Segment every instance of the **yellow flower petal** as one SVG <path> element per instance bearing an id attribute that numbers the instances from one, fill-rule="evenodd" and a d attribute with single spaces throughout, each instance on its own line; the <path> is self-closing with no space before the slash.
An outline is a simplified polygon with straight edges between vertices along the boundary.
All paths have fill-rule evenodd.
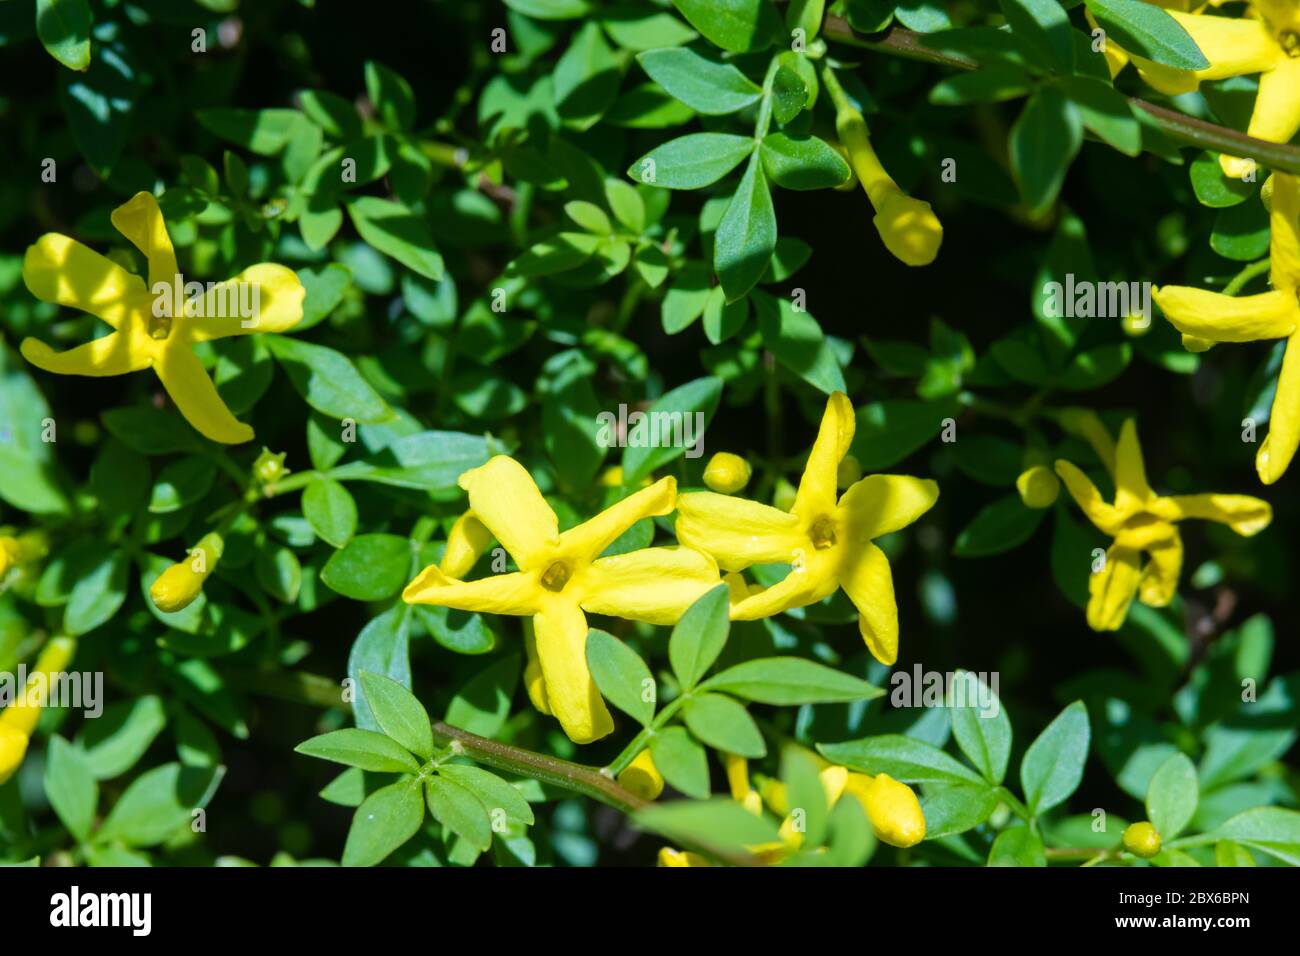
<path id="1" fill-rule="evenodd" d="M 282 333 L 297 325 L 302 319 L 305 290 L 293 269 L 273 263 L 262 263 L 250 267 L 231 279 L 216 285 L 204 293 L 197 315 L 185 317 L 177 316 L 179 327 L 187 341 L 200 342 L 255 333 Z M 248 308 L 251 314 L 240 314 L 242 308 Z"/>
<path id="2" fill-rule="evenodd" d="M 200 361 L 189 348 L 161 348 L 154 362 L 154 368 L 167 392 L 181 413 L 192 426 L 207 438 L 220 443 L 237 444 L 251 440 L 255 436 L 252 428 L 236 419 L 224 402 Z"/>
<path id="3" fill-rule="evenodd" d="M 458 518 L 449 532 L 445 549 L 438 567 L 450 578 L 461 578 L 471 570 L 478 559 L 492 542 L 492 535 L 471 511 L 466 511 Z"/>
<path id="4" fill-rule="evenodd" d="M 1287 143 L 1300 129 L 1300 61 L 1282 55 L 1274 69 L 1261 75 L 1257 97 L 1249 126 L 1247 130 L 1248 135 L 1275 143 Z"/>
<path id="5" fill-rule="evenodd" d="M 648 748 L 641 751 L 628 766 L 617 777 L 618 783 L 626 789 L 646 800 L 655 800 L 662 793 L 664 786 L 664 779 L 654 763 L 650 750 Z"/>
<path id="6" fill-rule="evenodd" d="M 1116 493 L 1114 504 L 1117 511 L 1125 512 L 1143 505 L 1153 497 L 1153 493 L 1147 481 L 1143 457 L 1134 419 L 1127 419 L 1122 425 L 1116 453 L 1116 471 L 1115 475 Z"/>
<path id="7" fill-rule="evenodd" d="M 41 708 L 47 704 L 51 678 L 66 669 L 76 649 L 76 640 L 64 637 L 51 639 L 43 648 L 30 670 L 27 682 L 20 696 L 0 714 L 0 725 L 29 738 L 38 723 Z"/>
<path id="8" fill-rule="evenodd" d="M 1300 331 L 1292 334 L 1288 342 L 1273 401 L 1268 434 L 1257 453 L 1256 460 L 1257 473 L 1264 484 L 1272 484 L 1285 473 L 1300 443 L 1300 345 L 1296 345 L 1300 336 Z"/>
<path id="9" fill-rule="evenodd" d="M 1196 71 L 1195 76 L 1202 80 L 1219 79 L 1262 72 L 1273 68 L 1285 55 L 1263 21 L 1183 13 L 1176 10 L 1165 11 L 1186 30 L 1210 63 L 1207 69 Z"/>
<path id="10" fill-rule="evenodd" d="M 152 340 L 120 330 L 62 352 L 56 352 L 45 343 L 35 338 L 25 338 L 19 348 L 26 361 L 50 373 L 101 377 L 123 374 L 148 368 L 153 363 L 156 350 Z"/>
<path id="11" fill-rule="evenodd" d="M 531 618 L 525 621 L 524 638 L 526 657 L 526 664 L 523 677 L 526 689 L 531 702 L 538 711 L 549 716 L 552 712 L 547 695 L 540 661 L 537 655 L 535 631 Z"/>
<path id="12" fill-rule="evenodd" d="M 933 480 L 897 475 L 870 475 L 853 484 L 840 499 L 839 510 L 846 534 L 856 543 L 866 542 L 901 529 L 913 523 L 933 506 L 939 497 L 939 487 Z"/>
<path id="13" fill-rule="evenodd" d="M 656 547 L 598 559 L 583 570 L 571 584 L 582 606 L 589 612 L 660 624 L 674 624 L 686 609 L 705 593 L 720 583 L 717 565 L 709 556 L 692 548 L 680 547 Z"/>
<path id="14" fill-rule="evenodd" d="M 807 537 L 802 533 L 800 519 L 794 515 L 754 501 L 708 492 L 694 492 L 680 495 L 677 501 L 678 517 L 675 528 L 678 539 L 683 544 L 712 555 L 723 569 L 736 572 L 755 563 L 789 563 L 799 549 L 808 547 Z"/>
<path id="15" fill-rule="evenodd" d="M 1293 293 L 1277 290 L 1246 296 L 1231 296 L 1191 287 L 1165 286 L 1155 290 L 1152 296 L 1168 320 L 1183 334 L 1215 342 L 1245 342 L 1289 336 L 1300 323 L 1300 305 Z"/>
<path id="16" fill-rule="evenodd" d="M 743 802 L 752 790 L 750 783 L 746 758 L 732 753 L 724 752 L 722 754 L 725 772 L 731 796 L 734 800 Z"/>
<path id="17" fill-rule="evenodd" d="M 697 853 L 679 851 L 669 847 L 664 847 L 659 851 L 658 860 L 658 867 L 708 867 L 712 865 L 707 859 Z"/>
<path id="18" fill-rule="evenodd" d="M 549 560 L 559 544 L 558 522 L 554 513 L 545 501 L 531 476 L 523 466 L 509 456 L 497 455 L 483 465 L 462 474 L 458 483 L 469 495 L 470 509 L 515 559 L 522 570 L 534 570 L 540 564 Z"/>
<path id="19" fill-rule="evenodd" d="M 26 753 L 29 742 L 29 735 L 0 722 L 0 785 L 4 784 L 11 778 L 21 765 Z"/>
<path id="20" fill-rule="evenodd" d="M 23 277 L 28 289 L 36 298 L 93 314 L 118 329 L 129 312 L 145 313 L 151 300 L 143 279 L 82 244 L 64 235 L 51 233 L 43 236 L 25 251 Z"/>
<path id="21" fill-rule="evenodd" d="M 867 541 L 856 550 L 850 551 L 840 572 L 840 584 L 859 612 L 859 629 L 869 651 L 881 663 L 891 665 L 896 663 L 899 637 L 898 614 L 890 566 L 884 551 Z"/>
<path id="22" fill-rule="evenodd" d="M 603 737 L 613 731 L 613 721 L 588 669 L 585 652 L 588 629 L 586 618 L 578 607 L 556 601 L 534 617 L 536 646 L 544 677 L 549 705 L 569 738 L 576 743 L 585 744 Z"/>
<path id="23" fill-rule="evenodd" d="M 1107 531 L 1115 526 L 1117 519 L 1114 507 L 1105 501 L 1096 487 L 1084 472 L 1068 461 L 1058 459 L 1055 463 L 1056 473 L 1061 479 L 1072 497 L 1092 523 L 1102 530 Z"/>
<path id="24" fill-rule="evenodd" d="M 1273 184 L 1270 214 L 1270 275 L 1274 288 L 1291 292 L 1294 303 L 1297 288 L 1300 284 L 1300 178 L 1282 173 L 1274 173 L 1270 178 Z M 1300 87 L 1298 85 L 1296 99 L 1300 101 Z M 1300 313 L 1295 323 L 1300 326 Z"/>
<path id="25" fill-rule="evenodd" d="M 614 541 L 638 520 L 649 517 L 670 514 L 674 508 L 676 500 L 676 483 L 673 477 L 665 477 L 649 487 L 640 490 L 615 503 L 591 519 L 563 533 L 560 537 L 559 554 L 587 561 L 594 560 Z"/>
<path id="26" fill-rule="evenodd" d="M 1169 514 L 1169 520 L 1200 519 L 1213 521 L 1226 525 L 1240 535 L 1251 536 L 1266 528 L 1272 520 L 1272 507 L 1268 502 L 1248 495 L 1210 493 L 1184 496 L 1171 496 L 1159 499 L 1158 505 L 1160 512 Z"/>
<path id="27" fill-rule="evenodd" d="M 1104 568 L 1091 574 L 1089 581 L 1089 603 L 1087 609 L 1087 622 L 1094 631 L 1117 631 L 1124 622 L 1128 608 L 1137 592 L 1141 575 L 1139 569 L 1140 553 L 1132 548 L 1113 545 L 1106 553 Z"/>
<path id="28" fill-rule="evenodd" d="M 836 392 L 829 397 L 817 437 L 805 467 L 792 512 L 806 520 L 811 520 L 819 515 L 831 513 L 836 505 L 838 463 L 847 453 L 853 438 L 856 424 L 852 406 L 844 392 Z"/>
<path id="29" fill-rule="evenodd" d="M 731 607 L 732 620 L 756 620 L 791 609 L 819 602 L 837 590 L 837 549 L 833 551 L 811 550 L 797 558 L 790 572 L 779 583 L 758 592 Z"/>
<path id="30" fill-rule="evenodd" d="M 1183 560 L 1183 547 L 1180 537 L 1174 536 L 1168 540 L 1147 550 L 1150 558 L 1143 570 L 1139 585 L 1139 598 L 1143 604 L 1154 607 L 1164 607 L 1170 603 L 1176 593 Z"/>
<path id="31" fill-rule="evenodd" d="M 1071 434 L 1084 438 L 1091 446 L 1108 473 L 1113 477 L 1115 470 L 1115 442 L 1099 416 L 1093 410 L 1077 407 L 1067 407 L 1060 412 L 1059 422 L 1062 428 Z"/>
<path id="32" fill-rule="evenodd" d="M 110 218 L 114 227 L 145 255 L 148 262 L 148 276 L 150 290 L 159 282 L 172 284 L 179 273 L 174 248 L 167 231 L 162 213 L 155 197 L 148 192 L 139 192 L 127 202 L 114 210 Z"/>
<path id="33" fill-rule="evenodd" d="M 512 615 L 532 615 L 539 608 L 543 593 L 537 582 L 536 575 L 529 572 L 516 572 L 489 576 L 475 581 L 463 582 L 450 578 L 436 565 L 430 565 L 405 587 L 402 596 L 407 603 L 429 604 L 463 610 Z"/>

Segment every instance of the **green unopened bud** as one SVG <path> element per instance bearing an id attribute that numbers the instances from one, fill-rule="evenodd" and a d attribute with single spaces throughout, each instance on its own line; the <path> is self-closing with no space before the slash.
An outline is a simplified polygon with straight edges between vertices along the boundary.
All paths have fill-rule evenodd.
<path id="1" fill-rule="evenodd" d="M 1123 847 L 1134 855 L 1144 859 L 1149 859 L 1156 856 L 1160 852 L 1161 846 L 1161 838 L 1159 833 L 1151 823 L 1146 821 L 1130 824 L 1123 833 Z"/>
<path id="2" fill-rule="evenodd" d="M 788 513 L 794 505 L 798 491 L 786 479 L 779 479 L 776 484 L 773 495 L 773 506 Z"/>
<path id="3" fill-rule="evenodd" d="M 1056 501 L 1060 488 L 1060 482 L 1053 470 L 1043 465 L 1036 465 L 1023 471 L 1016 480 L 1016 486 L 1022 501 L 1027 507 L 1037 509 L 1049 508 Z"/>
<path id="4" fill-rule="evenodd" d="M 731 453 L 721 452 L 712 456 L 704 472 L 703 478 L 706 485 L 714 491 L 725 494 L 733 494 L 743 489 L 750 479 L 752 472 L 751 466 L 744 458 Z"/>
<path id="5" fill-rule="evenodd" d="M 284 464 L 286 453 L 275 454 L 265 447 L 254 462 L 252 468 L 253 475 L 256 481 L 262 485 L 272 485 L 289 473 L 289 469 L 285 468 Z"/>

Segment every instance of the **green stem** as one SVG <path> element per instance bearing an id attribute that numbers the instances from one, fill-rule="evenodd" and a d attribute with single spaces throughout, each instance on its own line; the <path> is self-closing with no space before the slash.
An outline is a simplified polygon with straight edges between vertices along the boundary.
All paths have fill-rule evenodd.
<path id="1" fill-rule="evenodd" d="M 650 740 L 676 713 L 692 695 L 688 692 L 671 701 L 658 713 L 649 725 L 641 730 L 615 759 L 600 772 L 614 779 L 627 768 L 635 758 L 648 744 Z"/>
<path id="2" fill-rule="evenodd" d="M 1268 272 L 1271 266 L 1271 258 L 1266 257 L 1261 260 L 1246 266 L 1231 280 L 1224 286 L 1223 294 L 1230 296 L 1236 295 L 1255 278 Z"/>

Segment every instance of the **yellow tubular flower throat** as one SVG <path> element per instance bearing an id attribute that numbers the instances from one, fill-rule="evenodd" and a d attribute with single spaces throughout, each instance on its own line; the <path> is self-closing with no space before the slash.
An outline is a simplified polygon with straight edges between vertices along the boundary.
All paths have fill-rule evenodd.
<path id="1" fill-rule="evenodd" d="M 207 579 L 215 569 L 222 555 L 224 543 L 220 535 L 214 532 L 204 536 L 190 552 L 187 558 L 170 566 L 155 580 L 150 589 L 150 596 L 155 606 L 165 613 L 174 613 L 184 609 L 198 598 Z"/>
<path id="2" fill-rule="evenodd" d="M 193 314 L 174 294 L 159 296 L 153 291 L 159 284 L 171 290 L 182 284 L 175 253 L 157 202 L 153 196 L 143 191 L 112 212 L 112 225 L 148 259 L 148 283 L 68 236 L 47 233 L 26 251 L 23 268 L 24 283 L 36 298 L 96 315 L 116 331 L 60 354 L 33 337 L 23 340 L 20 351 L 29 362 L 50 373 L 107 377 L 152 368 L 177 407 L 194 428 L 213 441 L 231 444 L 252 440 L 253 430 L 233 417 L 191 346 L 216 339 L 259 332 L 285 332 L 300 322 L 305 291 L 293 270 L 271 262 L 254 265 L 199 297 Z M 240 316 L 238 307 L 245 302 L 258 306 L 253 317 Z M 161 303 L 171 299 L 171 308 L 157 308 Z"/>
<path id="3" fill-rule="evenodd" d="M 1256 470 L 1263 484 L 1273 484 L 1285 473 L 1300 444 L 1300 346 L 1296 345 L 1300 330 L 1300 179 L 1276 172 L 1272 177 L 1270 256 L 1271 291 L 1248 296 L 1231 296 L 1190 287 L 1166 286 L 1154 290 L 1153 297 L 1168 321 L 1184 335 L 1184 346 L 1199 352 L 1217 343 L 1285 339 L 1287 343 L 1271 411 L 1268 434 L 1256 454 Z M 1300 85 L 1294 94 L 1300 102 Z"/>
<path id="4" fill-rule="evenodd" d="M 639 519 L 671 513 L 676 501 L 676 483 L 670 476 L 625 498 L 581 525 L 560 534 L 557 518 L 522 465 L 507 456 L 496 456 L 484 465 L 464 473 L 459 480 L 475 517 L 512 556 L 520 570 L 469 582 L 456 580 L 435 564 L 425 569 L 404 589 L 403 600 L 465 610 L 531 617 L 530 667 L 525 676 L 531 698 L 540 711 L 554 713 L 571 740 L 585 744 L 611 733 L 614 724 L 585 663 L 586 612 L 670 625 L 698 598 L 720 581 L 717 566 L 705 553 L 684 547 L 656 547 L 600 558 L 600 554 Z"/>
<path id="5" fill-rule="evenodd" d="M 1239 535 L 1250 536 L 1264 529 L 1271 522 L 1272 508 L 1266 501 L 1245 495 L 1207 494 L 1162 497 L 1155 494 L 1146 480 L 1145 467 L 1134 421 L 1130 419 L 1122 427 L 1111 475 L 1116 490 L 1114 503 L 1105 502 L 1095 485 L 1076 465 L 1059 459 L 1055 468 L 1066 488 L 1089 520 L 1113 541 L 1100 568 L 1094 571 L 1089 580 L 1088 626 L 1097 631 L 1113 631 L 1122 626 L 1133 597 L 1154 608 L 1169 605 L 1176 592 L 1183 559 L 1183 547 L 1176 523 L 1188 518 L 1212 520 L 1226 525 Z"/>
<path id="6" fill-rule="evenodd" d="M 76 641 L 70 637 L 54 638 L 46 644 L 33 666 L 21 699 L 0 713 L 0 785 L 4 784 L 16 772 L 25 756 L 31 735 L 36 726 L 41 708 L 47 703 L 46 695 L 53 677 L 66 669 L 76 650 Z"/>
<path id="7" fill-rule="evenodd" d="M 733 620 L 754 620 L 821 601 L 841 587 L 859 610 L 859 630 L 872 654 L 884 664 L 895 663 L 898 644 L 898 614 L 888 559 L 872 539 L 908 526 L 933 506 L 940 491 L 933 481 L 894 475 L 872 475 L 855 482 L 836 500 L 838 466 L 847 454 L 856 427 L 853 410 L 846 395 L 837 392 L 831 396 L 790 512 L 744 499 L 707 492 L 683 493 L 678 499 L 677 537 L 683 544 L 711 554 L 725 571 L 738 571 L 758 563 L 792 563 L 792 571 L 779 583 L 731 604 Z"/>

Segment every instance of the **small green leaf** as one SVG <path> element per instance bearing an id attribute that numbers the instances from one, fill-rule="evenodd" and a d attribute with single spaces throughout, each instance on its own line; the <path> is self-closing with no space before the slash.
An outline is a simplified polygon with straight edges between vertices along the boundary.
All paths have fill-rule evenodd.
<path id="1" fill-rule="evenodd" d="M 1046 857 L 1042 839 L 1039 834 L 1026 825 L 1019 824 L 1000 833 L 991 847 L 987 866 L 1036 867 L 1046 867 Z"/>
<path id="2" fill-rule="evenodd" d="M 384 400 L 360 374 L 347 356 L 327 347 L 281 335 L 264 335 L 265 343 L 289 376 L 291 382 L 307 403 L 317 410 L 338 420 L 349 419 L 362 424 L 376 424 L 391 421 L 395 414 Z"/>
<path id="3" fill-rule="evenodd" d="M 1012 733 L 1011 723 L 997 696 L 978 675 L 964 671 L 957 671 L 947 702 L 951 714 L 953 734 L 961 750 L 991 784 L 1000 784 L 1005 776 L 1011 751 Z"/>
<path id="4" fill-rule="evenodd" d="M 751 154 L 756 146 L 755 140 L 751 137 L 720 133 L 692 133 L 674 139 L 660 145 L 633 163 L 626 174 L 634 181 L 652 186 L 669 189 L 699 189 L 717 182 Z"/>
<path id="5" fill-rule="evenodd" d="M 411 543 L 406 538 L 391 534 L 366 534 L 355 537 L 343 548 L 332 555 L 320 572 L 321 580 L 332 589 L 355 600 L 366 601 L 380 601 L 396 593 L 406 584 L 411 558 Z"/>
<path id="6" fill-rule="evenodd" d="M 1046 510 L 1027 507 L 1018 495 L 1008 495 L 984 507 L 958 535 L 953 548 L 953 554 L 960 557 L 984 557 L 1002 553 L 1020 545 L 1032 535 L 1044 518 Z"/>
<path id="7" fill-rule="evenodd" d="M 409 752 L 394 740 L 378 732 L 355 728 L 345 728 L 311 738 L 295 747 L 295 752 L 375 772 L 416 773 L 419 771 L 419 763 Z"/>
<path id="8" fill-rule="evenodd" d="M 724 695 L 704 693 L 692 698 L 685 706 L 684 719 L 692 734 L 702 742 L 719 750 L 751 758 L 760 758 L 766 755 L 767 749 L 760 729 L 741 704 Z"/>
<path id="9" fill-rule="evenodd" d="M 700 686 L 710 690 L 727 692 L 755 702 L 788 706 L 809 703 L 841 702 L 873 699 L 883 695 L 884 691 L 858 678 L 807 659 L 795 657 L 769 657 L 747 661 L 726 669 Z"/>
<path id="10" fill-rule="evenodd" d="M 706 751 L 695 741 L 684 727 L 672 726 L 656 733 L 650 740 L 651 755 L 656 767 L 670 785 L 689 796 L 704 799 L 710 795 L 709 776 Z"/>
<path id="11" fill-rule="evenodd" d="M 628 432 L 621 462 L 625 483 L 634 482 L 683 455 L 697 458 L 701 454 L 703 431 L 712 419 L 720 401 L 723 385 L 720 378 L 705 377 L 690 381 L 663 394 L 652 403 L 639 424 L 634 424 Z"/>
<path id="12" fill-rule="evenodd" d="M 776 826 L 767 818 L 750 813 L 734 800 L 720 798 L 706 801 L 674 801 L 650 806 L 637 812 L 632 819 L 640 828 L 663 835 L 673 841 L 711 848 L 721 851 L 740 851 L 752 846 L 778 842 L 780 838 Z"/>
<path id="13" fill-rule="evenodd" d="M 759 154 L 754 154 L 751 158 L 738 186 L 717 228 L 714 239 L 714 269 L 729 301 L 737 300 L 751 289 L 767 270 L 777 240 L 777 222 L 767 181 Z"/>
<path id="14" fill-rule="evenodd" d="M 449 779 L 440 776 L 428 779 L 425 784 L 429 808 L 435 818 L 480 851 L 485 851 L 491 845 L 492 831 L 487 809 L 473 791 Z"/>
<path id="15" fill-rule="evenodd" d="M 444 265 L 425 220 L 400 203 L 377 197 L 365 196 L 347 204 L 348 211 L 357 230 L 365 242 L 378 251 L 391 257 L 418 274 L 435 281 L 443 277 Z"/>
<path id="16" fill-rule="evenodd" d="M 1137 55 L 1175 69 L 1193 71 L 1207 69 L 1210 63 L 1183 26 L 1166 11 L 1157 6 L 1132 0 L 1086 0 L 1087 8 L 1105 32 L 1107 41 L 1115 43 L 1131 55 Z"/>
<path id="17" fill-rule="evenodd" d="M 674 627 L 669 640 L 668 653 L 673 670 L 683 692 L 691 690 L 711 667 L 725 646 L 729 632 L 729 589 L 724 583 L 712 589 L 694 602 L 685 612 Z"/>
<path id="18" fill-rule="evenodd" d="M 773 181 L 783 188 L 795 190 L 809 190 L 831 188 L 841 185 L 850 178 L 849 164 L 829 144 L 815 136 L 794 137 L 782 132 L 774 132 L 767 135 L 762 141 L 761 152 L 764 168 Z"/>
<path id="19" fill-rule="evenodd" d="M 1030 745 L 1025 754 L 1020 769 L 1020 777 L 1027 804 L 1033 813 L 1039 814 L 1065 801 L 1077 788 L 1081 780 L 1089 746 L 1090 734 L 1087 709 L 1082 701 L 1076 701 L 1063 710 Z"/>
<path id="20" fill-rule="evenodd" d="M 368 98 L 375 107 L 380 121 L 394 131 L 406 131 L 413 127 L 416 117 L 416 105 L 414 95 L 408 82 L 394 71 L 383 65 L 369 60 L 365 65 L 365 82 Z"/>
<path id="21" fill-rule="evenodd" d="M 302 513 L 318 536 L 335 548 L 345 547 L 352 538 L 357 526 L 357 509 L 353 497 L 342 484 L 327 478 L 315 478 L 307 485 L 302 496 Z"/>
<path id="22" fill-rule="evenodd" d="M 342 865 L 352 867 L 372 866 L 381 862 L 417 833 L 423 820 L 424 806 L 419 785 L 414 779 L 406 779 L 374 791 L 356 810 L 342 856 Z"/>
<path id="23" fill-rule="evenodd" d="M 494 774 L 479 767 L 460 764 L 446 764 L 439 768 L 438 774 L 473 792 L 488 811 L 490 817 L 495 809 L 502 809 L 510 820 L 526 825 L 532 825 L 535 821 L 534 815 L 527 801 L 516 787 Z"/>
<path id="24" fill-rule="evenodd" d="M 592 628 L 587 635 L 586 656 L 592 677 L 603 696 L 613 705 L 647 727 L 654 715 L 656 703 L 656 685 L 649 668 L 639 655 L 625 643 L 604 631 Z"/>
<path id="25" fill-rule="evenodd" d="M 673 0 L 674 5 L 697 31 L 717 46 L 732 52 L 745 52 L 765 47 L 773 34 L 782 28 L 774 8 L 767 0 Z"/>
<path id="26" fill-rule="evenodd" d="M 430 719 L 424 707 L 410 691 L 387 676 L 362 671 L 359 677 L 369 706 L 384 733 L 412 753 L 427 760 L 433 757 L 434 747 Z"/>
<path id="27" fill-rule="evenodd" d="M 81 749 L 56 734 L 49 739 L 44 776 L 44 789 L 50 805 L 69 832 L 79 841 L 86 841 L 93 824 L 98 797 L 98 786 L 89 762 Z"/>
<path id="28" fill-rule="evenodd" d="M 698 112 L 707 115 L 722 115 L 735 112 L 758 101 L 762 93 L 761 89 L 730 63 L 720 63 L 706 58 L 687 48 L 676 47 L 642 52 L 636 58 L 649 76 L 672 96 Z"/>
<path id="29" fill-rule="evenodd" d="M 1082 144 L 1083 130 L 1078 110 L 1058 88 L 1048 86 L 1040 88 L 1030 99 L 1012 129 L 1009 146 L 1013 169 L 1024 201 L 1032 213 L 1041 214 L 1051 207 L 1058 195 L 1070 165 Z M 1055 6 L 1055 0 L 1041 0 Z"/>
<path id="30" fill-rule="evenodd" d="M 1187 755 L 1179 753 L 1171 757 L 1161 765 L 1152 777 L 1147 791 L 1146 804 L 1148 818 L 1165 842 L 1172 840 L 1184 830 L 1195 814 L 1199 799 L 1199 791 L 1196 767 Z"/>
<path id="31" fill-rule="evenodd" d="M 99 829 L 97 836 L 100 842 L 119 840 L 131 847 L 146 847 L 161 843 L 183 828 L 189 828 L 195 811 L 205 807 L 217 788 L 221 774 L 217 769 L 184 767 L 178 763 L 168 763 L 151 769 L 135 779 L 118 800 Z"/>
<path id="32" fill-rule="evenodd" d="M 898 780 L 909 783 L 918 783 L 974 786 L 981 789 L 988 789 L 988 784 L 976 773 L 946 753 L 931 744 L 909 737 L 893 734 L 863 738 L 859 740 L 833 744 L 819 744 L 818 749 L 829 761 L 870 774 L 886 773 Z"/>
<path id="33" fill-rule="evenodd" d="M 92 18 L 88 0 L 36 0 L 36 30 L 42 44 L 51 56 L 70 69 L 80 71 L 88 69 L 91 58 L 90 35 L 92 24 Z"/>

